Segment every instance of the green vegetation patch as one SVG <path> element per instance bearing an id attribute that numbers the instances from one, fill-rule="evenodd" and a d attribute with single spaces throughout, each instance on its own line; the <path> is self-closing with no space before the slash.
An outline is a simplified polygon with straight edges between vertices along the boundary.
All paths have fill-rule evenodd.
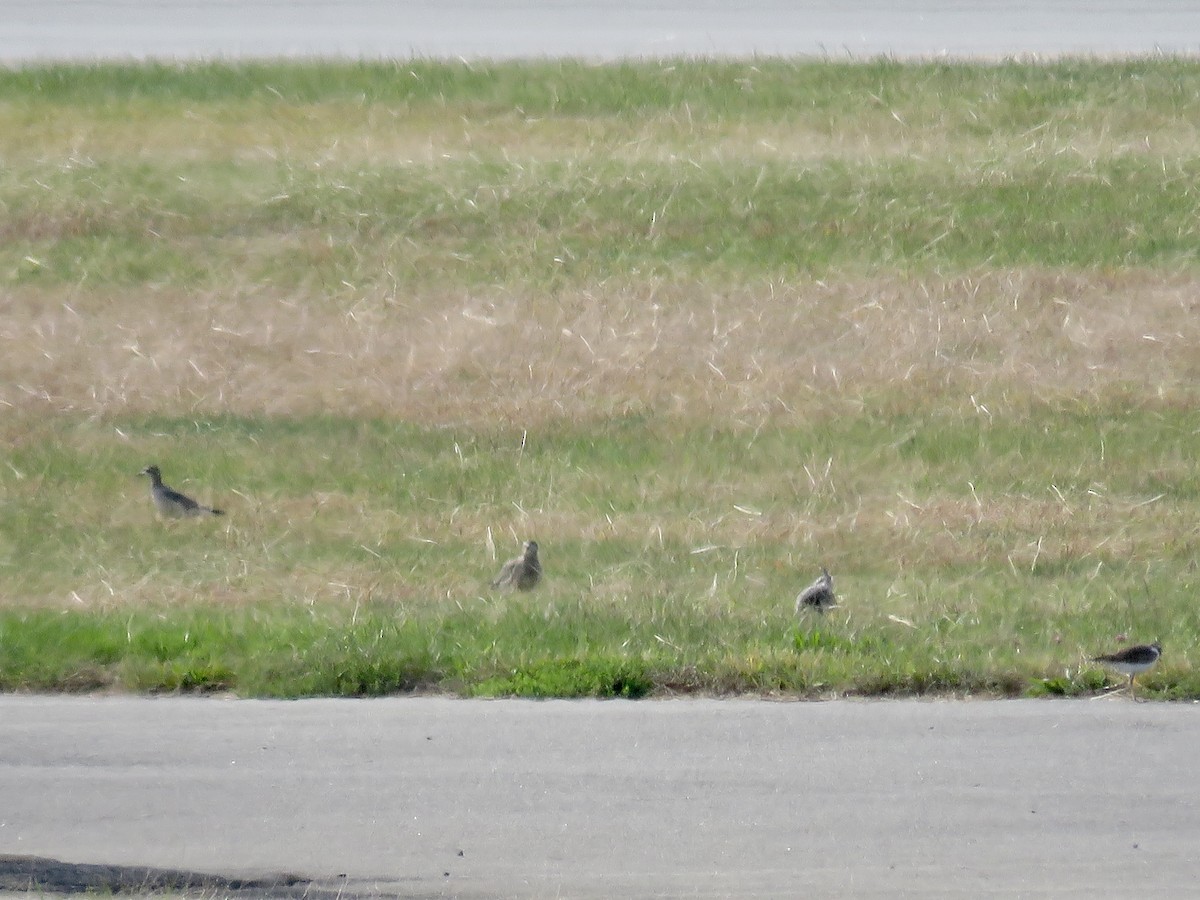
<path id="1" fill-rule="evenodd" d="M 451 63 L 423 60 L 388 62 L 204 62 L 181 64 L 58 64 L 21 67 L 0 72 L 0 92 L 10 101 L 83 108 L 151 101 L 177 108 L 196 103 L 223 107 L 250 100 L 271 106 L 334 103 L 350 105 L 477 109 L 579 117 L 659 115 L 688 108 L 693 116 L 803 115 L 814 108 L 852 119 L 890 105 L 976 107 L 990 110 L 1008 132 L 1040 123 L 1048 114 L 1096 112 L 1103 103 L 1115 108 L 1105 114 L 1185 115 L 1200 103 L 1191 88 L 1197 76 L 1194 60 L 1161 58 L 1114 61 L 1066 59 L 1041 63 L 1005 61 L 990 65 L 949 62 L 905 63 L 888 60 L 845 62 L 762 58 L 751 61 L 704 59 L 595 64 L 571 60 Z"/>
<path id="2" fill-rule="evenodd" d="M 13 167 L 0 177 L 0 201 L 6 209 L 0 267 L 11 285 L 49 286 L 93 279 L 117 288 L 172 282 L 195 291 L 217 287 L 235 266 L 251 280 L 293 290 L 311 282 L 332 289 L 346 282 L 368 288 L 383 278 L 418 287 L 435 275 L 473 286 L 585 284 L 634 271 L 654 278 L 689 277 L 726 285 L 750 274 L 763 279 L 826 276 L 832 272 L 995 267 L 1182 267 L 1195 263 L 1200 196 L 1190 188 L 1200 177 L 1200 162 L 1133 157 L 1099 161 L 1081 173 L 1073 161 L 991 162 L 949 167 L 944 161 L 824 162 L 799 165 L 789 161 L 553 162 L 505 164 L 465 161 L 452 165 L 294 171 L 272 164 L 184 164 L 169 168 L 97 163 L 55 172 Z"/>
<path id="3" fill-rule="evenodd" d="M 751 442 L 738 430 L 685 429 L 638 420 L 526 436 L 323 417 L 272 422 L 242 419 L 43 423 L 9 460 L 0 557 L 9 600 L 0 610 L 0 685 L 7 689 L 226 691 L 258 696 L 371 696 L 418 690 L 477 695 L 636 697 L 686 692 L 796 694 L 1081 694 L 1111 683 L 1086 657 L 1128 639 L 1163 638 L 1168 650 L 1146 689 L 1186 697 L 1195 683 L 1172 639 L 1200 628 L 1194 604 L 1198 485 L 1186 447 L 1200 426 L 1192 412 L 1095 410 L 1066 417 L 1046 409 L 1009 424 L 970 419 L 923 420 L 877 418 L 764 430 Z M 168 445 L 176 461 L 174 482 L 229 509 L 226 518 L 159 523 L 136 471 Z M 530 593 L 498 593 L 487 586 L 499 565 L 528 536 L 540 541 L 546 582 Z M 840 604 L 826 614 L 793 611 L 794 597 L 824 563 L 834 572 Z M 796 480 L 793 459 L 832 460 L 825 475 Z"/>
<path id="4" fill-rule="evenodd" d="M 1163 59 L 1000 64 L 687 60 L 615 63 L 228 63 L 28 66 L 0 73 L 0 689 L 225 692 L 258 696 L 359 696 L 421 691 L 482 695 L 633 697 L 683 693 L 1076 695 L 1119 684 L 1088 661 L 1094 653 L 1158 637 L 1166 650 L 1144 687 L 1159 698 L 1200 696 L 1186 653 L 1198 632 L 1194 562 L 1200 549 L 1198 240 L 1200 63 Z M 139 470 L 158 463 L 168 484 L 229 512 L 217 520 L 157 522 Z M 541 543 L 545 582 L 529 595 L 491 591 L 495 571 L 531 537 Z M 824 565 L 833 573 L 840 603 L 824 616 L 794 611 L 794 596 Z"/>

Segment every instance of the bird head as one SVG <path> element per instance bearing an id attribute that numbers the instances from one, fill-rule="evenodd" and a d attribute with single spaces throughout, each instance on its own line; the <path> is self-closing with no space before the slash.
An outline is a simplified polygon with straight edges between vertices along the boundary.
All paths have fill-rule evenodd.
<path id="1" fill-rule="evenodd" d="M 138 474 L 142 476 L 147 476 L 153 479 L 161 478 L 161 473 L 159 469 L 156 465 L 148 465 Z"/>

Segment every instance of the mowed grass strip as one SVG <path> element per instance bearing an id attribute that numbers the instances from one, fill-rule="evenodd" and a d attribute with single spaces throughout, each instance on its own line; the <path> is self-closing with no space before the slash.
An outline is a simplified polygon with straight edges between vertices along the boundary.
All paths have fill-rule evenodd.
<path id="1" fill-rule="evenodd" d="M 1195 636 L 1197 322 L 1195 263 L 1198 64 L 1180 60 L 976 65 L 693 61 L 592 66 L 577 63 L 53 66 L 1 71 L 0 436 L 0 688 L 234 691 L 252 696 L 359 695 L 415 690 L 543 696 L 644 696 L 686 692 L 1086 694 L 1110 682 L 1086 658 L 1129 641 L 1162 639 L 1165 658 L 1145 682 L 1160 697 L 1200 697 L 1187 655 Z M 222 521 L 157 523 L 137 471 L 154 461 L 172 485 L 230 512 Z M 486 584 L 526 537 L 541 542 L 547 582 L 530 595 L 495 595 Z M 791 601 L 824 563 L 833 571 L 843 605 L 823 618 L 795 618 Z"/>
<path id="2" fill-rule="evenodd" d="M 1093 690 L 1103 680 L 1085 656 L 1128 635 L 1194 634 L 1199 485 L 1189 450 L 1200 423 L 1192 412 L 1033 411 L 1011 425 L 973 418 L 871 417 L 747 433 L 665 426 L 639 420 L 521 434 L 349 420 L 157 420 L 42 426 L 10 460 L 2 541 L 9 600 L 0 614 L 0 683 L 9 688 L 229 689 L 253 695 L 367 694 L 414 690 L 551 695 L 633 696 L 677 691 L 827 693 L 1020 692 L 1044 685 L 1057 694 Z M 178 461 L 169 482 L 228 509 L 228 519 L 157 523 L 137 469 L 169 448 Z M 531 594 L 497 594 L 486 583 L 528 536 L 541 542 L 546 582 Z M 825 616 L 794 616 L 792 599 L 821 563 L 833 569 L 843 605 Z M 1197 687 L 1182 652 L 1146 680 L 1152 691 L 1186 697 Z"/>
<path id="3" fill-rule="evenodd" d="M 10 285 L 172 286 L 189 290 L 225 288 L 234 274 L 254 284 L 339 294 L 341 287 L 429 290 L 435 283 L 551 291 L 633 274 L 727 285 L 755 278 L 1011 266 L 1182 266 L 1194 259 L 1198 72 L 1193 62 L 1155 62 L 970 65 L 684 62 L 671 64 L 335 65 L 54 66 L 0 71 L 0 153 L 3 157 L 0 275 Z"/>
<path id="4" fill-rule="evenodd" d="M 503 164 L 468 161 L 447 167 L 289 170 L 276 164 L 182 164 L 164 168 L 120 163 L 76 163 L 59 172 L 14 166 L 0 178 L 6 217 L 0 229 L 0 268 L 11 286 L 62 287 L 87 279 L 114 288 L 167 284 L 207 291 L 228 283 L 231 268 L 248 281 L 282 290 L 367 291 L 381 287 L 428 291 L 448 278 L 467 289 L 503 286 L 550 291 L 634 272 L 649 278 L 704 280 L 719 288 L 751 275 L 759 279 L 827 277 L 834 273 L 995 268 L 1181 267 L 1194 265 L 1197 252 L 1200 162 L 1128 156 L 1078 166 L 1074 159 L 956 166 L 945 162 L 823 163 L 695 161 L 615 163 L 605 160 Z"/>
<path id="5" fill-rule="evenodd" d="M 1197 124 L 1196 63 L 1188 59 L 1009 61 L 992 64 L 813 61 L 766 59 L 746 61 L 692 59 L 596 65 L 577 61 L 447 63 L 417 60 L 369 63 L 312 63 L 72 64 L 24 67 L 0 72 L 3 122 L 0 145 L 11 156 L 37 159 L 48 151 L 105 151 L 104 155 L 223 157 L 296 154 L 296 161 L 378 158 L 407 148 L 432 161 L 442 149 L 494 158 L 548 154 L 567 157 L 601 148 L 643 155 L 687 145 L 700 154 L 738 145 L 762 153 L 907 154 L 915 147 L 977 153 L 1020 147 L 1024 153 L 1061 142 L 1076 150 L 1127 148 L 1153 154 L 1193 133 Z"/>

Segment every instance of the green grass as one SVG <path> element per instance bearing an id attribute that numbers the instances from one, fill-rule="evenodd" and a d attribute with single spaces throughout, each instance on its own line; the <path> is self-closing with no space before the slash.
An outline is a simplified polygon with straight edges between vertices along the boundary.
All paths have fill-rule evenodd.
<path id="1" fill-rule="evenodd" d="M 1019 266 L 1177 268 L 1195 263 L 1195 191 L 1196 66 L 1182 61 L 987 65 L 696 62 L 675 64 L 330 65 L 56 66 L 0 72 L 0 150 L 6 163 L 0 194 L 5 210 L 0 272 L 9 285 L 95 284 L 121 288 L 168 283 L 189 289 L 219 289 L 231 272 L 280 288 L 391 285 L 426 287 L 435 275 L 469 287 L 496 284 L 545 289 L 631 274 L 726 283 L 847 272 Z"/>
<path id="2" fill-rule="evenodd" d="M 90 278 L 120 289 L 170 281 L 200 291 L 221 285 L 233 263 L 252 281 L 290 290 L 311 283 L 335 291 L 345 280 L 366 290 L 386 277 L 407 288 L 447 274 L 466 286 L 575 284 L 632 272 L 663 278 L 686 276 L 724 285 L 750 271 L 765 279 L 791 279 L 848 271 L 976 269 L 983 267 L 1161 267 L 1171 271 L 1196 263 L 1199 162 L 1174 162 L 1165 173 L 1158 159 L 1123 157 L 1092 164 L 1082 176 L 1074 160 L 949 169 L 944 161 L 828 162 L 810 169 L 789 162 L 613 163 L 463 163 L 452 168 L 289 172 L 275 164 L 150 167 L 119 162 L 44 174 L 35 167 L 10 168 L 0 182 L 8 219 L 0 266 L 13 286 L 55 286 Z M 416 240 L 420 252 L 405 260 L 403 240 Z M 26 187 L 35 180 L 45 186 L 35 194 Z"/>
<path id="3" fill-rule="evenodd" d="M 363 107 L 489 110 L 537 115 L 638 117 L 677 111 L 686 103 L 692 114 L 749 118 L 764 114 L 803 117 L 816 109 L 839 121 L 877 112 L 882 104 L 928 110 L 933 106 L 988 111 L 1007 134 L 1040 123 L 1048 114 L 1089 112 L 1150 120 L 1164 112 L 1174 116 L 1194 111 L 1200 103 L 1188 83 L 1196 77 L 1194 62 L 1186 59 L 1135 59 L 1107 62 L 1073 59 L 1037 63 L 1009 61 L 987 66 L 944 62 L 904 63 L 888 60 L 842 62 L 761 58 L 752 61 L 704 60 L 594 64 L 569 60 L 552 60 L 540 63 L 446 63 L 427 61 L 304 64 L 274 62 L 113 65 L 66 64 L 10 69 L 0 73 L 0 87 L 7 98 L 55 108 L 119 108 L 136 103 L 159 103 L 176 112 L 190 104 L 228 104 L 254 101 L 268 106 L 337 103 Z"/>
<path id="4" fill-rule="evenodd" d="M 984 65 L 701 60 L 645 63 L 56 65 L 0 70 L 0 690 L 231 691 L 254 696 L 371 695 L 423 690 L 485 695 L 644 697 L 677 693 L 1078 695 L 1115 685 L 1086 659 L 1125 641 L 1162 639 L 1166 654 L 1145 685 L 1159 698 L 1200 698 L 1191 666 L 1200 517 L 1197 266 L 1200 64 L 1170 59 Z M 136 472 L 155 461 L 170 484 L 229 510 L 224 520 L 157 523 Z M 487 583 L 527 537 L 539 540 L 548 577 L 532 595 L 495 595 Z M 824 564 L 834 572 L 842 605 L 825 617 L 795 617 L 792 598 Z"/>
<path id="5" fill-rule="evenodd" d="M 520 435 L 354 420 L 151 420 L 42 426 L 33 441 L 9 458 L 0 560 L 10 601 L 0 612 L 0 686 L 10 689 L 232 690 L 253 695 L 362 695 L 414 690 L 543 696 L 637 696 L 664 691 L 844 693 L 1087 691 L 1101 683 L 1083 658 L 1122 632 L 1149 637 L 1194 633 L 1200 485 L 1188 454 L 1200 417 L 1099 409 L 1065 418 L 1048 410 L 1013 425 L 858 418 L 813 429 L 773 428 L 748 441 L 739 431 L 685 430 L 634 420 L 519 439 Z M 170 446 L 204 488 L 186 487 L 227 507 L 229 520 L 157 524 L 135 473 L 156 446 Z M 485 547 L 491 533 L 502 558 L 527 534 L 541 540 L 547 583 L 530 595 L 496 595 L 485 587 L 498 565 Z M 823 617 L 794 618 L 790 603 L 819 560 L 835 570 L 844 606 Z M 1189 696 L 1199 685 L 1177 663 L 1147 682 L 1164 693 Z M 786 470 L 790 458 L 832 459 L 828 482 L 796 481 Z"/>

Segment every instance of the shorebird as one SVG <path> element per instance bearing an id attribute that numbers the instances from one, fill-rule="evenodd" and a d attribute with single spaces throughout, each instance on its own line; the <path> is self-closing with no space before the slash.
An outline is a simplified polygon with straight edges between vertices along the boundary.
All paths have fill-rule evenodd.
<path id="1" fill-rule="evenodd" d="M 538 555 L 538 544 L 531 540 L 524 543 L 522 555 L 514 558 L 505 563 L 497 577 L 492 583 L 492 587 L 505 589 L 512 588 L 524 591 L 534 588 L 541 580 L 542 570 Z"/>
<path id="2" fill-rule="evenodd" d="M 1135 677 L 1153 667 L 1161 656 L 1162 647 L 1157 641 L 1147 645 L 1135 645 L 1115 653 L 1097 656 L 1092 660 L 1129 677 L 1129 689 L 1131 697 L 1135 697 Z"/>
<path id="3" fill-rule="evenodd" d="M 166 518 L 178 518 L 225 515 L 223 510 L 204 506 L 191 498 L 171 488 L 163 483 L 160 470 L 157 465 L 149 465 L 138 474 L 151 478 L 151 496 L 154 504 L 160 515 Z"/>
<path id="4" fill-rule="evenodd" d="M 795 608 L 798 615 L 805 607 L 813 607 L 820 613 L 833 606 L 836 599 L 833 586 L 833 581 L 827 569 L 822 567 L 822 575 L 815 581 L 797 595 Z"/>

